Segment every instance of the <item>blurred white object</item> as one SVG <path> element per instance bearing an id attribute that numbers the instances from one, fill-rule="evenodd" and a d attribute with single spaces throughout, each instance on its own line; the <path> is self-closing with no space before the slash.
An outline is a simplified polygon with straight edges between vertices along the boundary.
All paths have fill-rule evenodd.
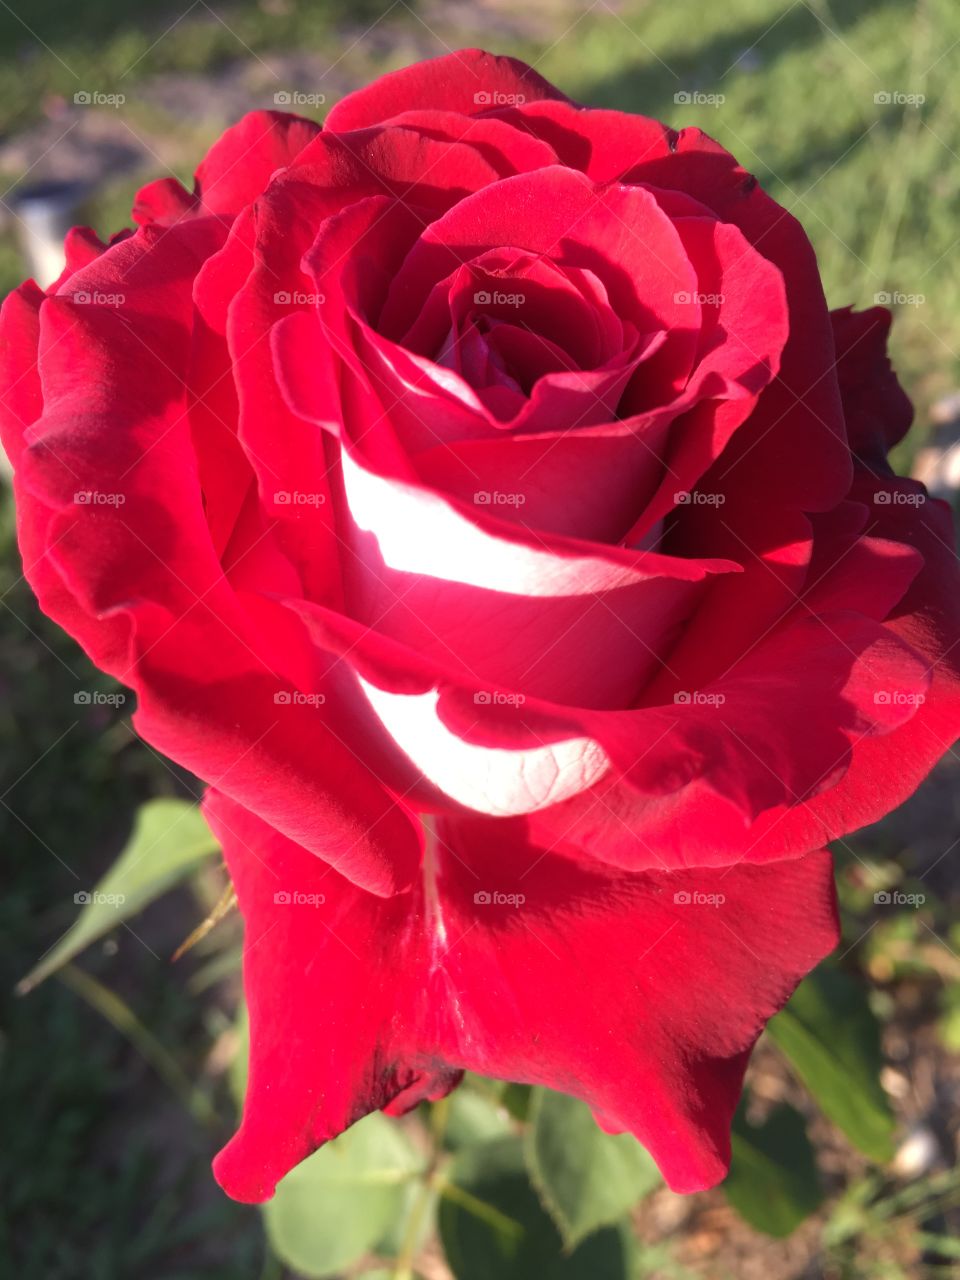
<path id="1" fill-rule="evenodd" d="M 925 484 L 932 495 L 950 501 L 960 490 L 960 391 L 938 401 L 931 410 L 931 419 L 934 425 L 928 441 L 917 453 L 913 467 L 913 477 Z"/>
<path id="2" fill-rule="evenodd" d="M 885 1091 L 892 1097 L 902 1099 L 908 1095 L 910 1088 L 909 1080 L 903 1073 L 889 1066 L 885 1066 L 880 1072 L 880 1082 Z"/>
<path id="3" fill-rule="evenodd" d="M 42 288 L 47 288 L 57 280 L 65 265 L 63 243 L 66 233 L 75 223 L 77 209 L 88 189 L 80 182 L 50 181 L 18 189 L 10 201 L 10 209 L 15 219 L 18 238 L 26 263 L 25 273 L 33 277 Z M 0 446 L 0 475 L 9 479 L 13 469 L 4 450 Z"/>
<path id="4" fill-rule="evenodd" d="M 76 221 L 76 211 L 86 191 L 80 183 L 51 181 L 20 190 L 15 194 L 13 206 L 21 248 L 27 261 L 29 272 L 41 287 L 47 288 L 58 278 L 64 267 L 63 241 L 66 233 Z"/>
<path id="5" fill-rule="evenodd" d="M 940 1158 L 940 1150 L 936 1137 L 930 1128 L 918 1126 L 911 1130 L 895 1155 L 892 1166 L 894 1171 L 898 1176 L 906 1178 L 917 1178 L 931 1171 Z"/>

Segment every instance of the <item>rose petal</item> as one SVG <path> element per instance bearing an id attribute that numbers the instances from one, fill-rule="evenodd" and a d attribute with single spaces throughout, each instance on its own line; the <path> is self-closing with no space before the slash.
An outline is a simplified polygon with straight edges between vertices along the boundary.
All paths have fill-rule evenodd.
<path id="1" fill-rule="evenodd" d="M 406 111 L 439 110 L 474 115 L 501 106 L 505 101 L 528 102 L 543 98 L 567 99 L 558 90 L 528 66 L 517 59 L 496 56 L 478 49 L 467 49 L 421 62 L 386 75 L 340 100 L 327 115 L 326 129 L 341 132 L 382 123 Z"/>
<path id="2" fill-rule="evenodd" d="M 764 1023 L 786 1000 L 799 979 L 835 944 L 838 933 L 829 855 L 818 854 L 774 867 L 636 875 L 600 870 L 498 837 L 498 823 L 480 822 L 445 827 L 433 850 L 422 885 L 386 901 L 362 893 L 222 796 L 210 794 L 205 809 L 222 842 L 246 922 L 245 981 L 251 1016 L 250 1076 L 241 1129 L 215 1161 L 215 1173 L 227 1193 L 246 1201 L 264 1200 L 293 1165 L 366 1113 L 399 1098 L 403 1107 L 450 1090 L 462 1069 L 568 1091 L 589 1103 L 604 1129 L 631 1131 L 648 1147 L 675 1191 L 699 1190 L 723 1178 L 729 1159 L 729 1129 L 749 1051 Z"/>
<path id="3" fill-rule="evenodd" d="M 39 363 L 43 408 L 19 460 L 18 483 L 29 498 L 18 508 L 24 543 L 44 558 L 26 569 L 46 611 L 74 634 L 97 664 L 137 690 L 137 724 L 146 738 L 186 767 L 218 784 L 379 893 L 390 892 L 408 879 L 419 858 L 418 839 L 405 811 L 372 773 L 361 766 L 338 732 L 335 703 L 324 716 L 308 705 L 277 707 L 276 694 L 289 686 L 294 651 L 286 644 L 275 654 L 232 590 L 210 540 L 192 450 L 186 389 L 177 370 L 188 368 L 193 320 L 191 289 L 198 265 L 223 241 L 224 228 L 218 219 L 196 218 L 173 229 L 145 228 L 76 274 L 70 292 L 45 300 L 41 311 Z M 86 290 L 94 301 L 75 301 Z M 108 301 L 123 294 L 123 307 Z"/>

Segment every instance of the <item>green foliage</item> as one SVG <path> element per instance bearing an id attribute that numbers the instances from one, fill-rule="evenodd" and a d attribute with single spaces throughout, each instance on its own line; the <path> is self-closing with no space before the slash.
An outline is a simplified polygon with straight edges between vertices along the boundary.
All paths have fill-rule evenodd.
<path id="1" fill-rule="evenodd" d="M 302 1275 L 310 1278 L 334 1276 L 369 1252 L 386 1236 L 405 1207 L 407 1189 L 423 1164 L 397 1125 L 380 1113 L 372 1113 L 309 1157 L 282 1180 L 274 1196 L 263 1208 L 268 1237 L 277 1256 Z"/>
<path id="2" fill-rule="evenodd" d="M 21 981 L 20 990 L 25 993 L 101 937 L 124 922 L 197 869 L 203 861 L 218 851 L 218 845 L 196 805 L 173 799 L 158 799 L 147 804 L 138 812 L 133 832 L 123 852 L 93 890 L 86 890 L 74 895 L 82 909 L 74 924 Z"/>
<path id="3" fill-rule="evenodd" d="M 465 1080 L 463 1086 L 457 1089 L 445 1102 L 448 1110 L 444 1132 L 444 1144 L 451 1150 L 457 1150 L 475 1143 L 506 1135 L 511 1131 L 511 1117 L 503 1103 L 497 1100 L 492 1090 L 489 1094 L 470 1087 Z"/>
<path id="4" fill-rule="evenodd" d="M 813 1149 L 807 1136 L 803 1117 L 789 1105 L 778 1105 L 760 1125 L 751 1125 L 746 1118 L 746 1101 L 738 1108 L 733 1127 L 731 1169 L 722 1186 L 727 1198 L 745 1220 L 758 1230 L 772 1236 L 786 1236 L 819 1207 L 822 1197 Z"/>
<path id="5" fill-rule="evenodd" d="M 867 1001 L 865 988 L 836 968 L 821 965 L 798 989 L 785 1009 L 770 1022 L 768 1030 L 825 1114 L 838 1125 L 857 1147 L 875 1161 L 884 1162 L 892 1158 L 894 1119 L 879 1079 L 881 1063 L 879 1027 Z"/>
<path id="6" fill-rule="evenodd" d="M 448 1170 L 440 1189 L 439 1229 L 448 1262 L 458 1280 L 530 1280 L 531 1276 L 548 1280 L 628 1280 L 636 1270 L 636 1246 L 626 1227 L 602 1228 L 572 1252 L 564 1253 L 558 1232 L 529 1183 L 521 1138 L 511 1136 L 476 1145 L 459 1154 Z"/>
<path id="7" fill-rule="evenodd" d="M 654 1161 L 636 1139 L 627 1134 L 611 1135 L 600 1130 L 586 1104 L 548 1089 L 535 1089 L 526 1149 L 528 1166 L 542 1201 L 551 1214 L 567 1246 L 573 1247 L 601 1226 L 620 1220 L 642 1197 L 663 1183 Z"/>

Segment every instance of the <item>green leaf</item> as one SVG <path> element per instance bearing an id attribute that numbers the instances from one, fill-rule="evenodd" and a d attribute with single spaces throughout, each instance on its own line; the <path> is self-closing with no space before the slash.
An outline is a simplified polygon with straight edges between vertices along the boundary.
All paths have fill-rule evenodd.
<path id="1" fill-rule="evenodd" d="M 137 813 L 132 834 L 124 850 L 94 890 L 82 890 L 74 897 L 83 910 L 67 932 L 18 985 L 18 991 L 23 995 L 92 943 L 138 912 L 196 869 L 203 860 L 217 852 L 219 846 L 196 805 L 175 799 L 158 799 L 146 803 Z"/>
<path id="2" fill-rule="evenodd" d="M 501 1102 L 508 1112 L 516 1119 L 522 1122 L 528 1119 L 533 1090 L 531 1086 L 512 1082 L 507 1082 L 501 1094 Z"/>
<path id="3" fill-rule="evenodd" d="M 246 1001 L 241 999 L 237 1009 L 234 1024 L 234 1030 L 236 1034 L 236 1045 L 234 1055 L 230 1062 L 227 1075 L 230 1091 L 239 1113 L 242 1109 L 247 1087 L 250 1034 L 249 1029 L 249 1015 Z"/>
<path id="4" fill-rule="evenodd" d="M 522 1139 L 510 1135 L 463 1150 L 453 1160 L 440 1187 L 439 1228 L 448 1263 L 458 1280 L 532 1280 L 628 1280 L 636 1274 L 638 1259 L 636 1243 L 627 1225 L 603 1228 L 571 1253 L 565 1253 L 560 1235 L 531 1187 L 525 1166 Z"/>
<path id="5" fill-rule="evenodd" d="M 569 1248 L 598 1228 L 618 1220 L 641 1198 L 663 1183 L 655 1163 L 640 1143 L 629 1134 L 611 1135 L 600 1130 L 586 1104 L 560 1093 L 538 1087 L 534 1092 L 525 1150 L 532 1181 Z"/>
<path id="6" fill-rule="evenodd" d="M 806 1133 L 803 1117 L 789 1105 L 778 1106 L 761 1126 L 746 1123 L 744 1098 L 734 1120 L 732 1135 L 732 1158 L 730 1172 L 722 1185 L 728 1200 L 751 1226 L 771 1236 L 785 1237 L 820 1206 L 823 1197 L 813 1150 Z"/>
<path id="7" fill-rule="evenodd" d="M 334 1276 L 374 1248 L 390 1232 L 407 1203 L 409 1183 L 424 1166 L 396 1123 L 376 1111 L 355 1124 L 337 1139 L 328 1143 L 291 1171 L 279 1184 L 274 1198 L 262 1207 L 270 1246 L 286 1265 L 308 1278 Z"/>
<path id="8" fill-rule="evenodd" d="M 448 1112 L 444 1135 L 444 1145 L 451 1151 L 510 1133 L 513 1127 L 509 1113 L 503 1104 L 478 1092 L 462 1088 L 458 1088 L 444 1100 Z"/>
<path id="9" fill-rule="evenodd" d="M 396 1271 L 392 1269 L 379 1268 L 374 1270 L 366 1270 L 356 1275 L 353 1280 L 395 1280 Z M 420 1273 L 410 1273 L 410 1280 L 420 1280 Z"/>
<path id="10" fill-rule="evenodd" d="M 879 1026 L 869 1006 L 864 988 L 837 968 L 820 967 L 801 984 L 784 1010 L 769 1023 L 768 1030 L 824 1113 L 841 1128 L 853 1144 L 874 1161 L 884 1163 L 893 1157 L 895 1120 L 879 1078 L 882 1063 Z"/>
<path id="11" fill-rule="evenodd" d="M 432 1187 L 425 1188 L 422 1180 L 418 1179 L 408 1183 L 404 1189 L 403 1201 L 398 1212 L 394 1216 L 386 1232 L 376 1240 L 373 1248 L 378 1257 L 395 1258 L 411 1245 L 414 1258 L 426 1244 L 428 1239 L 435 1230 L 437 1195 Z"/>

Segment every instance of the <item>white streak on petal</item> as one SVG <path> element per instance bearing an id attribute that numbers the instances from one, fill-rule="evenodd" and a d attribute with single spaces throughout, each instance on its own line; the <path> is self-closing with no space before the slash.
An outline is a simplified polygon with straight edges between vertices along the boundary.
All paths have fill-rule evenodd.
<path id="1" fill-rule="evenodd" d="M 482 747 L 465 742 L 443 724 L 435 711 L 439 695 L 435 689 L 420 695 L 403 695 L 381 690 L 361 679 L 360 683 L 370 703 L 391 737 L 425 776 L 454 801 L 488 816 L 504 817 L 533 812 L 575 796 L 598 781 L 609 767 L 609 760 L 600 746 L 590 738 L 580 737 L 525 750 Z"/>

